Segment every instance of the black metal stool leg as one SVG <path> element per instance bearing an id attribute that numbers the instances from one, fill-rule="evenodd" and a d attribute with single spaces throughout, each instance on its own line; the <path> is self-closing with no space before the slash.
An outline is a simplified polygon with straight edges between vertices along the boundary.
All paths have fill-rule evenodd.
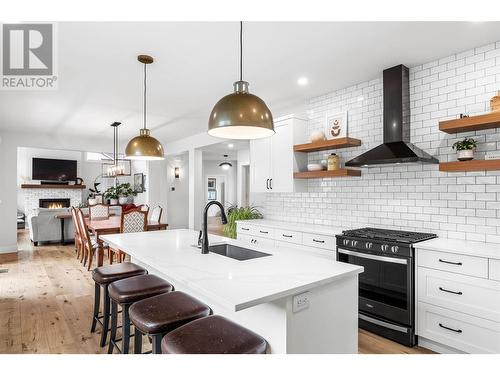
<path id="1" fill-rule="evenodd" d="M 95 284 L 95 291 L 94 306 L 93 315 L 92 319 L 91 332 L 95 332 L 96 326 L 98 319 L 100 304 L 100 285 L 96 283 Z"/>
<path id="2" fill-rule="evenodd" d="M 130 332 L 129 306 L 129 305 L 124 304 L 123 306 L 122 304 L 122 344 L 121 353 L 124 354 L 128 354 L 129 350 Z"/>
<path id="3" fill-rule="evenodd" d="M 134 354 L 142 354 L 142 341 L 143 335 L 141 331 L 140 331 L 136 328 L 134 328 Z"/>
<path id="4" fill-rule="evenodd" d="M 103 311 L 103 315 L 102 328 L 100 346 L 103 347 L 106 345 L 108 331 L 109 329 L 110 307 L 110 301 L 108 293 L 108 285 L 104 285 L 103 288 L 104 289 L 103 298 L 104 306 Z"/>
<path id="5" fill-rule="evenodd" d="M 152 354 L 161 354 L 161 348 L 162 334 L 155 334 L 157 335 L 152 335 Z"/>
<path id="6" fill-rule="evenodd" d="M 117 321 L 118 317 L 117 310 L 117 303 L 113 301 L 111 301 L 111 326 L 110 339 L 108 349 L 108 354 L 112 354 L 113 352 L 114 347 L 116 338 L 117 326 Z"/>

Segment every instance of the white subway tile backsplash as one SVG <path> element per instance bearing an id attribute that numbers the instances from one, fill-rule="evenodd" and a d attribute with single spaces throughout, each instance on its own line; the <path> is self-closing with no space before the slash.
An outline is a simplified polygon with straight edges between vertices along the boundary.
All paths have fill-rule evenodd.
<path id="1" fill-rule="evenodd" d="M 341 227 L 346 229 L 365 226 L 433 232 L 443 237 L 500 243 L 500 171 L 457 173 L 440 173 L 437 165 L 397 165 L 362 169 L 362 176 L 354 178 L 308 180 L 308 193 L 264 194 L 263 211 L 267 219 Z M 437 122 L 458 117 L 461 112 L 471 115 L 489 111 L 489 100 L 500 88 L 500 41 L 410 68 L 411 142 L 442 161 L 456 160 L 456 153 L 450 146 L 457 140 L 469 135 L 479 142 L 477 157 L 484 157 L 484 151 L 500 150 L 500 129 L 449 135 L 439 131 Z M 361 147 L 336 150 L 344 162 L 382 143 L 382 111 L 383 103 L 381 75 L 376 78 L 308 100 L 309 130 L 324 130 L 325 114 L 348 110 L 349 135 L 362 140 Z M 327 157 L 329 151 L 309 153 L 309 162 L 316 162 Z"/>

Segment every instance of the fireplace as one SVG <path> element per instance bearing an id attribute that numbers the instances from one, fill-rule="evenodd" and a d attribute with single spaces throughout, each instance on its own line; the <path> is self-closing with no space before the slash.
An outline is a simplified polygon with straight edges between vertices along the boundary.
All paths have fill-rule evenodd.
<path id="1" fill-rule="evenodd" d="M 68 198 L 57 198 L 53 199 L 39 199 L 39 207 L 42 208 L 57 209 L 70 207 L 70 199 Z"/>

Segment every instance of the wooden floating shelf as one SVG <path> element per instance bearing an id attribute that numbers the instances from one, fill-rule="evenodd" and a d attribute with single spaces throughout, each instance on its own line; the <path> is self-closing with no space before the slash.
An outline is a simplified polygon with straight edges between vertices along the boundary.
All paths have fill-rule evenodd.
<path id="1" fill-rule="evenodd" d="M 496 170 L 500 170 L 500 159 L 495 160 L 480 160 L 460 161 L 440 163 L 439 166 L 439 170 L 443 172 L 458 172 L 481 171 Z"/>
<path id="2" fill-rule="evenodd" d="M 482 130 L 496 128 L 500 127 L 500 111 L 497 111 L 482 115 L 466 117 L 458 119 L 443 121 L 439 122 L 439 130 L 451 134 L 463 132 Z"/>
<path id="3" fill-rule="evenodd" d="M 353 138 L 348 137 L 339 138 L 311 143 L 300 144 L 294 145 L 294 152 L 311 152 L 327 150 L 332 149 L 345 148 L 352 147 L 356 147 L 361 145 L 361 140 Z"/>
<path id="4" fill-rule="evenodd" d="M 23 184 L 22 183 L 21 188 L 26 189 L 85 189 L 87 185 L 75 185 L 49 184 Z"/>
<path id="5" fill-rule="evenodd" d="M 299 179 L 325 178 L 335 177 L 339 177 L 360 176 L 361 174 L 361 170 L 351 169 L 337 169 L 339 170 L 330 171 L 326 170 L 318 171 L 296 172 L 294 174 L 294 178 Z"/>

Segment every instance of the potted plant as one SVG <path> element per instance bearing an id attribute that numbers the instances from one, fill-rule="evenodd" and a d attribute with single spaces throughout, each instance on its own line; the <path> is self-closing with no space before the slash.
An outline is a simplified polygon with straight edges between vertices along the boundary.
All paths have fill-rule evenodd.
<path id="1" fill-rule="evenodd" d="M 227 215 L 228 222 L 224 227 L 224 234 L 228 237 L 232 238 L 236 238 L 236 221 L 241 220 L 261 219 L 264 217 L 260 212 L 255 206 L 239 207 L 237 205 L 233 205 L 228 208 Z"/>
<path id="2" fill-rule="evenodd" d="M 132 196 L 136 196 L 137 194 L 132 188 L 130 184 L 131 183 L 125 183 L 117 186 L 119 203 L 123 205 L 127 203 L 128 199 L 128 197 Z"/>
<path id="3" fill-rule="evenodd" d="M 104 196 L 107 200 L 108 198 L 111 205 L 115 205 L 118 204 L 118 199 L 119 195 L 118 192 L 117 187 L 110 187 L 104 192 Z"/>
<path id="4" fill-rule="evenodd" d="M 472 160 L 474 157 L 474 151 L 477 145 L 477 143 L 475 139 L 466 137 L 464 140 L 458 141 L 453 144 L 452 147 L 454 150 L 458 151 L 458 155 L 457 157 L 459 161 L 465 161 Z"/>

